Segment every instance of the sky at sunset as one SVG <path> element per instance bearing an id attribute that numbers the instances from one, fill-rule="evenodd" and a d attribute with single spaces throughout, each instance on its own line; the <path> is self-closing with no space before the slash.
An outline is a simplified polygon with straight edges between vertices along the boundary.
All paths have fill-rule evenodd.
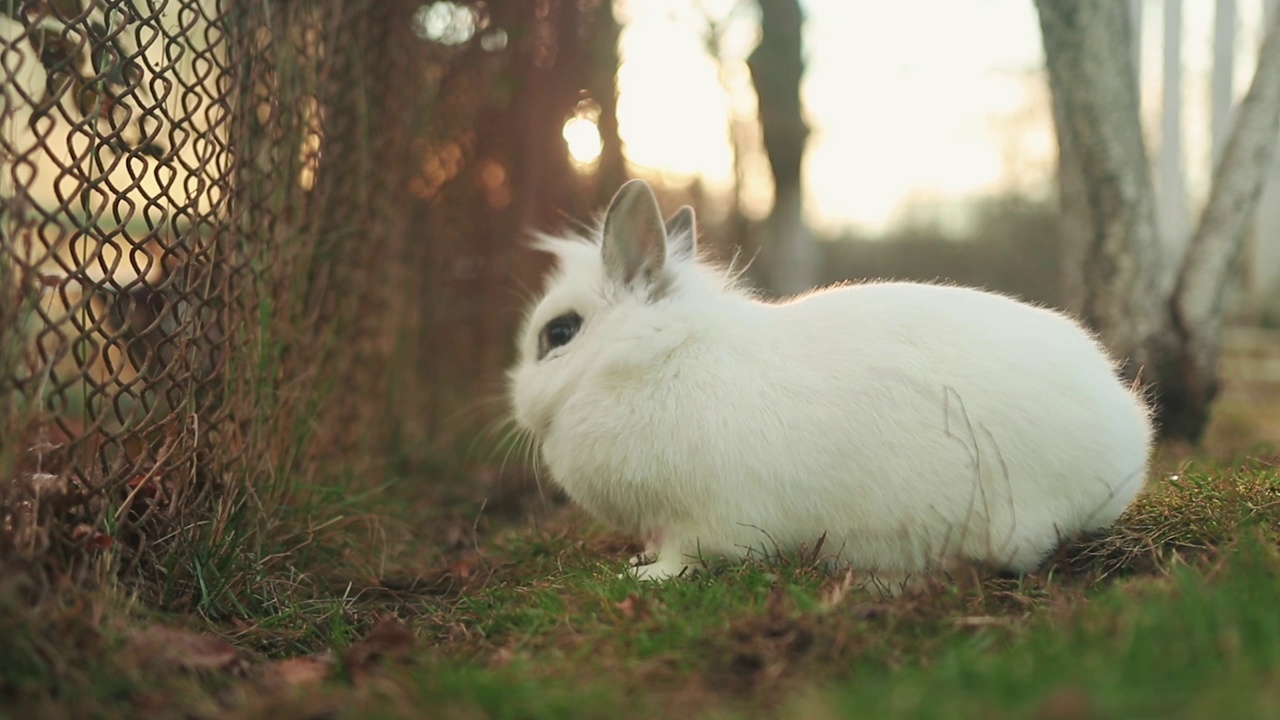
<path id="1" fill-rule="evenodd" d="M 1010 189 L 1032 194 L 1049 192 L 1056 153 L 1037 17 L 1032 0 L 902 0 L 892 3 L 807 0 L 806 51 L 809 62 L 803 96 L 813 133 L 806 158 L 807 212 L 816 229 L 832 231 L 848 226 L 875 232 L 898 220 L 909 207 L 932 209 L 942 222 L 961 213 L 966 198 Z M 627 155 L 637 170 L 679 185 L 700 176 L 711 191 L 726 192 L 734 175 L 730 131 L 749 149 L 761 147 L 755 123 L 755 98 L 744 60 L 758 38 L 753 4 L 721 0 L 624 0 L 618 7 L 622 22 L 619 117 Z M 1191 190 L 1203 189 L 1208 163 L 1208 73 L 1211 62 L 1214 3 L 1209 0 L 1184 2 L 1183 39 L 1186 164 Z M 1143 9 L 1143 113 L 1150 150 L 1158 148 L 1163 0 L 1146 0 Z M 1247 89 L 1259 40 L 1262 0 L 1239 0 L 1235 84 L 1238 96 Z M 757 149 L 744 155 L 744 208 L 754 216 L 767 212 L 770 194 L 767 163 Z M 707 15 L 720 21 L 721 64 L 707 53 Z"/>

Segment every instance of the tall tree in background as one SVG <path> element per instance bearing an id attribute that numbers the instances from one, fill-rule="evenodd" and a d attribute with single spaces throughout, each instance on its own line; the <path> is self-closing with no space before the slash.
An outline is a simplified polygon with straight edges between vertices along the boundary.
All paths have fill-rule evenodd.
<path id="1" fill-rule="evenodd" d="M 1250 272 L 1247 280 L 1249 285 L 1251 309 L 1254 313 L 1271 313 L 1272 318 L 1280 319 L 1280 152 L 1273 159 L 1265 181 L 1255 221 L 1250 253 Z M 1266 0 L 1264 7 L 1264 19 L 1270 19 L 1280 15 L 1280 0 Z"/>
<path id="2" fill-rule="evenodd" d="M 761 41 L 747 60 L 757 93 L 764 145 L 770 164 L 775 186 L 774 203 L 767 224 L 768 237 L 762 245 L 768 262 L 769 285 L 773 291 L 786 294 L 807 290 L 816 283 L 818 264 L 816 248 L 803 216 L 802 163 L 809 130 L 803 116 L 800 88 L 805 66 L 802 54 L 802 28 L 804 19 L 798 0 L 758 0 L 761 12 Z"/>
<path id="3" fill-rule="evenodd" d="M 398 161 L 411 161 L 414 211 L 408 226 L 422 237 L 419 275 L 429 278 L 416 297 L 423 324 L 433 330 L 423 335 L 413 361 L 423 387 L 434 388 L 427 416 L 441 420 L 457 395 L 472 392 L 470 384 L 497 376 L 510 358 L 515 299 L 505 291 L 513 282 L 532 284 L 540 268 L 521 242 L 529 229 L 554 229 L 570 218 L 584 218 L 597 207 L 592 188 L 572 163 L 563 136 L 563 127 L 582 99 L 596 100 L 603 145 L 599 181 L 618 186 L 623 169 L 614 114 L 617 24 L 608 0 L 491 0 L 467 4 L 453 16 L 466 19 L 452 41 L 446 32 L 415 46 L 425 55 L 404 71 L 414 79 L 425 78 L 426 88 L 416 92 L 419 136 L 405 139 L 408 150 Z M 402 23 L 411 12 L 392 13 L 387 22 Z"/>
<path id="4" fill-rule="evenodd" d="M 1065 236 L 1077 267 L 1068 270 L 1074 308 L 1118 355 L 1131 359 L 1127 371 L 1155 388 L 1159 421 L 1165 436 L 1197 439 L 1207 423 L 1209 407 L 1218 390 L 1217 372 L 1226 291 L 1256 207 L 1264 175 L 1280 135 L 1280 14 L 1271 17 L 1250 90 L 1241 104 L 1214 174 L 1208 200 L 1184 253 L 1173 256 L 1163 247 L 1157 227 L 1153 185 L 1140 125 L 1127 5 L 1109 0 L 1037 0 L 1060 145 L 1061 197 Z"/>
<path id="5" fill-rule="evenodd" d="M 620 28 L 615 14 L 613 0 L 597 0 L 591 19 L 592 47 L 586 89 L 599 105 L 598 129 L 601 137 L 601 153 L 594 179 L 596 190 L 591 204 L 596 207 L 604 207 L 627 178 L 627 173 L 617 120 L 617 74 L 619 63 L 618 47 Z"/>
<path id="6" fill-rule="evenodd" d="M 1171 258 L 1185 252 L 1191 224 L 1186 192 L 1183 147 L 1182 41 L 1183 37 L 1183 0 L 1167 0 L 1164 6 L 1163 65 L 1160 146 L 1157 161 L 1156 199 L 1157 227 L 1164 250 Z M 1174 263 L 1167 263 L 1166 273 L 1177 272 Z M 1135 38 L 1134 45 L 1140 44 L 1140 40 Z M 1134 35 L 1138 30 L 1132 29 L 1130 34 Z"/>

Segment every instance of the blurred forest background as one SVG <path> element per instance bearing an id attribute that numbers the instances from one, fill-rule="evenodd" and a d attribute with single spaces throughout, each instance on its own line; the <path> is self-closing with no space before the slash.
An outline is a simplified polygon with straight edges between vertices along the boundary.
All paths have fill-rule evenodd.
<path id="1" fill-rule="evenodd" d="M 213 0 L 0 0 L 0 459 L 6 556 L 33 558 L 115 543 L 127 568 L 162 573 L 145 558 L 167 545 L 226 541 L 237 515 L 288 504 L 297 487 L 343 477 L 420 476 L 452 463 L 501 410 L 502 372 L 512 359 L 514 327 L 547 262 L 523 244 L 531 230 L 559 231 L 590 220 L 627 177 L 650 179 L 667 209 L 691 203 L 711 254 L 750 263 L 748 277 L 776 295 L 860 277 L 942 280 L 991 288 L 1055 306 L 1072 306 L 1059 205 L 1055 113 L 1034 2 L 854 3 L 841 0 L 408 0 L 238 3 Z M 1164 238 L 1185 244 L 1253 71 L 1276 1 L 1132 2 L 1122 5 L 1140 115 L 1158 191 L 1156 211 Z M 1230 266 L 1225 384 L 1208 437 L 1231 453 L 1280 434 L 1275 330 L 1280 326 L 1280 161 L 1272 159 L 1239 259 Z M 165 603 L 202 598 L 201 578 L 179 566 L 163 569 Z M 468 473 L 461 482 L 493 483 L 492 473 Z"/>
<path id="2" fill-rule="evenodd" d="M 538 167 L 532 175 L 511 174 L 511 208 L 499 207 L 476 228 L 462 203 L 441 203 L 460 216 L 458 242 L 477 249 L 475 231 L 488 238 L 498 217 L 510 218 L 497 234 L 492 255 L 472 255 L 447 306 L 476 313 L 467 325 L 484 327 L 456 377 L 456 354 L 436 354 L 437 388 L 492 378 L 509 359 L 514 304 L 485 285 L 529 287 L 542 265 L 518 244 L 527 227 L 555 231 L 596 212 L 625 177 L 645 177 L 657 186 L 668 209 L 687 202 L 697 207 L 704 239 L 720 259 L 748 263 L 748 278 L 777 296 L 863 277 L 938 280 L 986 287 L 1077 312 L 1089 322 L 1107 323 L 1083 307 L 1071 280 L 1086 264 L 1066 246 L 1059 191 L 1059 146 L 1036 5 L 1012 0 L 973 7 L 911 2 L 878 11 L 837 2 L 704 0 L 700 2 L 581 3 L 556 10 L 563 22 L 573 13 L 584 50 L 573 50 L 561 36 L 558 78 L 582 72 L 560 90 L 562 99 L 547 104 L 542 138 L 520 132 L 525 148 L 497 160 L 505 168 Z M 1247 92 L 1276 2 L 1131 2 L 1123 3 L 1140 121 L 1153 177 L 1154 228 L 1171 267 L 1190 243 L 1242 100 Z M 1239 256 L 1223 278 L 1229 341 L 1254 350 L 1271 336 L 1246 330 L 1280 325 L 1280 159 L 1268 162 L 1255 211 L 1251 205 Z M 429 5 L 422 30 L 428 41 L 465 47 L 503 29 L 476 22 L 472 8 Z M 1205 419 L 1169 420 L 1174 435 L 1198 438 Z M 473 168 L 491 167 L 490 143 L 476 139 Z M 1101 335 L 1121 354 L 1141 355 L 1103 326 Z M 945 27 L 984 27 L 982 44 Z M 1250 366 L 1242 372 L 1250 378 L 1275 372 Z M 465 192 L 468 184 L 454 182 L 443 192 Z M 927 29 L 915 20 L 934 17 Z M 1268 419 L 1262 434 L 1277 431 Z"/>

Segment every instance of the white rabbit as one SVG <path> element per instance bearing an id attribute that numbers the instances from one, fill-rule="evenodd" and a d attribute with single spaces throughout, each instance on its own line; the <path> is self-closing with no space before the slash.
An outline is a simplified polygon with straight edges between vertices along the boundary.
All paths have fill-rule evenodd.
<path id="1" fill-rule="evenodd" d="M 697 259 L 694 213 L 685 206 L 664 224 L 654 193 L 641 181 L 631 181 L 617 191 L 597 238 L 542 238 L 538 246 L 559 260 L 545 293 L 529 314 L 519 340 L 519 360 L 508 376 L 515 421 L 534 438 L 553 477 L 577 503 L 609 524 L 646 537 L 657 558 L 631 570 L 638 577 L 658 580 L 681 574 L 701 556 L 812 548 L 825 533 L 824 549 L 873 577 L 896 579 L 965 558 L 1020 573 L 1036 569 L 1065 535 L 1104 528 L 1122 513 L 1144 484 L 1152 438 L 1151 415 L 1141 395 L 1121 382 L 1113 363 L 1088 331 L 1062 314 L 989 292 L 944 285 L 887 282 L 841 285 L 775 304 L 754 299 L 727 271 Z"/>

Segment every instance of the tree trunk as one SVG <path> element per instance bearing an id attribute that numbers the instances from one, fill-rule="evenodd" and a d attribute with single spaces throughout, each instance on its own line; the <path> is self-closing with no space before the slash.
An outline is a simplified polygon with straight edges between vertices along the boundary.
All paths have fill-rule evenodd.
<path id="1" fill-rule="evenodd" d="M 809 132 L 804 116 L 799 92 L 805 67 L 802 54 L 802 34 L 803 16 L 798 0 L 760 0 L 762 39 L 747 61 L 759 100 L 759 114 L 765 147 L 775 182 L 775 201 L 767 224 L 769 236 L 765 252 L 770 265 L 770 286 L 775 292 L 787 294 L 805 291 L 816 283 L 818 264 L 817 250 L 803 217 L 802 163 Z"/>
<path id="2" fill-rule="evenodd" d="M 742 193 L 745 182 L 746 172 L 744 161 L 744 148 L 749 145 L 749 129 L 746 122 L 739 121 L 735 113 L 729 112 L 726 118 L 727 129 L 730 145 L 733 175 L 733 180 L 726 220 L 719 233 L 728 246 L 735 247 L 749 257 L 754 256 L 757 249 L 750 232 L 750 223 L 742 211 Z M 708 24 L 704 42 L 716 64 L 718 82 L 728 98 L 732 95 L 733 87 L 730 74 L 724 58 L 723 39 L 726 33 L 724 26 L 704 11 L 704 20 Z"/>
<path id="3" fill-rule="evenodd" d="M 1143 0 L 1128 0 L 1129 7 L 1132 62 L 1134 70 L 1134 82 L 1140 100 L 1141 96 L 1142 68 L 1141 62 L 1142 55 Z"/>
<path id="4" fill-rule="evenodd" d="M 1254 218 L 1263 183 L 1280 135 L 1280 14 L 1271 17 L 1251 86 L 1236 113 L 1236 122 L 1215 171 L 1208 200 L 1182 265 L 1170 307 L 1179 339 L 1178 377 L 1163 389 L 1171 421 L 1177 423 L 1169 430 L 1184 436 L 1197 436 L 1207 421 L 1208 407 L 1218 391 L 1217 373 L 1226 293 L 1235 272 L 1249 225 Z"/>
<path id="5" fill-rule="evenodd" d="M 1280 156 L 1273 158 L 1265 179 L 1253 230 L 1248 282 L 1248 303 L 1251 314 L 1260 319 L 1280 320 Z M 1266 0 L 1264 7 L 1264 19 L 1271 20 L 1280 10 L 1280 0 Z"/>
<path id="6" fill-rule="evenodd" d="M 1280 320 L 1280 158 L 1273 157 L 1270 169 L 1267 174 L 1254 223 L 1249 268 L 1248 304 L 1251 314 L 1256 318 L 1273 322 Z"/>
<path id="7" fill-rule="evenodd" d="M 1182 0 L 1168 0 L 1164 7 L 1163 65 L 1164 69 L 1161 116 L 1160 150 L 1158 159 L 1157 194 L 1157 226 L 1167 258 L 1179 258 L 1185 251 L 1190 232 L 1190 223 L 1185 182 L 1182 123 L 1183 104 L 1182 81 Z M 1167 289 L 1172 286 L 1176 273 L 1176 262 L 1166 264 L 1166 275 L 1162 278 Z"/>
<path id="8" fill-rule="evenodd" d="M 1165 258 L 1156 228 L 1152 185 L 1142 138 L 1133 75 L 1127 9 L 1111 0 L 1037 0 L 1059 134 L 1063 178 L 1063 213 L 1067 240 L 1084 244 L 1071 252 L 1083 263 L 1075 307 L 1117 356 L 1128 358 L 1127 373 L 1154 387 L 1159 422 L 1164 435 L 1196 440 L 1207 422 L 1208 409 L 1217 391 L 1217 370 L 1225 291 L 1257 204 L 1262 179 L 1280 131 L 1280 21 L 1272 17 L 1251 89 L 1241 105 L 1214 178 L 1209 200 L 1184 257 Z M 1166 261 L 1178 269 L 1173 289 L 1164 279 Z M 1074 175 L 1080 179 L 1074 190 L 1067 183 Z"/>
<path id="9" fill-rule="evenodd" d="M 1235 0 L 1217 0 L 1216 6 L 1211 83 L 1211 115 L 1210 120 L 1211 142 L 1211 166 L 1216 168 L 1221 158 L 1230 126 L 1233 98 L 1236 8 Z"/>
<path id="10" fill-rule="evenodd" d="M 620 29 L 614 12 L 612 0 L 598 0 L 592 14 L 591 40 L 593 57 L 589 64 L 588 89 L 601 108 L 597 126 L 601 137 L 602 147 L 595 179 L 596 189 L 592 206 L 604 207 L 627 178 L 627 174 L 617 120 L 617 70 L 619 65 L 618 44 Z"/>
<path id="11" fill-rule="evenodd" d="M 1126 5 L 1107 0 L 1037 0 L 1059 129 L 1060 159 L 1071 158 L 1073 165 L 1061 173 L 1068 178 L 1079 173 L 1074 187 L 1064 182 L 1062 197 L 1066 237 L 1084 246 L 1071 248 L 1070 256 L 1080 264 L 1072 309 L 1099 332 L 1104 342 L 1118 355 L 1131 361 L 1126 372 L 1135 377 L 1141 368 L 1150 368 L 1158 358 L 1150 353 L 1167 325 L 1160 278 L 1164 262 L 1155 224 L 1154 193 L 1142 138 L 1133 71 Z"/>

